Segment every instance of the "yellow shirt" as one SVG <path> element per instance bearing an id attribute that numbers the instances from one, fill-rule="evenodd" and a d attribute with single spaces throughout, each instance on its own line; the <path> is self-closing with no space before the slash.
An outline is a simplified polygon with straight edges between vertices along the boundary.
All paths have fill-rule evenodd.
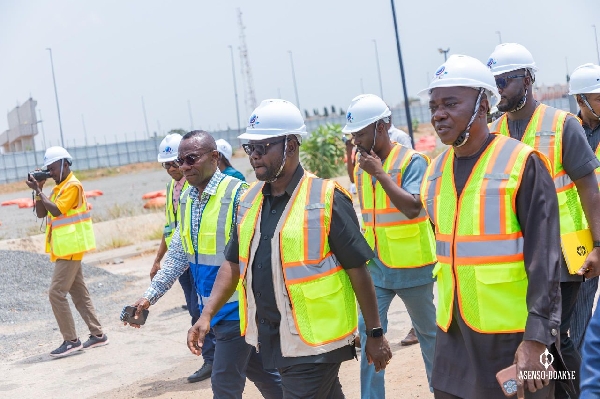
<path id="1" fill-rule="evenodd" d="M 77 186 L 71 186 L 63 191 L 59 198 L 57 198 L 53 201 L 61 213 L 64 214 L 68 211 L 76 208 L 82 199 L 82 194 Z M 83 253 L 74 254 L 65 258 L 57 258 L 51 251 L 50 256 L 51 263 L 54 262 L 58 259 L 73 260 L 82 260 L 83 256 Z M 70 178 L 73 173 L 72 171 L 62 182 L 54 187 L 52 191 L 52 195 L 60 190 Z"/>

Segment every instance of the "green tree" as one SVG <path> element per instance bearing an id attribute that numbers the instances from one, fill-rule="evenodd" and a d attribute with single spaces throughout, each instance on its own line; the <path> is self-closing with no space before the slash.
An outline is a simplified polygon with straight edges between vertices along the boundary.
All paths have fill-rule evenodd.
<path id="1" fill-rule="evenodd" d="M 321 178 L 330 178 L 340 176 L 345 169 L 344 159 L 345 153 L 345 146 L 342 140 L 341 126 L 338 124 L 328 124 L 319 126 L 319 128 L 310 134 L 310 136 L 302 142 L 300 155 L 303 166 L 309 171 Z"/>
<path id="2" fill-rule="evenodd" d="M 172 129 L 166 134 L 179 134 L 183 136 L 184 135 L 188 132 L 187 131 L 181 128 L 177 128 L 179 129 Z"/>

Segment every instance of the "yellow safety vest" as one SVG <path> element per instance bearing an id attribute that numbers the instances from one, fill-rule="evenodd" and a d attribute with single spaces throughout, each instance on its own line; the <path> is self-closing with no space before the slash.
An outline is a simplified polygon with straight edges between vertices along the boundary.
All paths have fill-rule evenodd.
<path id="1" fill-rule="evenodd" d="M 562 235 L 585 229 L 588 225 L 581 204 L 577 189 L 574 183 L 564 170 L 562 162 L 562 142 L 564 123 L 569 113 L 543 104 L 539 104 L 531 118 L 521 141 L 537 150 L 547 158 L 551 165 L 551 171 L 558 197 L 560 220 L 560 231 Z M 490 124 L 490 131 L 499 133 L 505 136 L 510 136 L 506 113 L 503 116 Z"/>
<path id="2" fill-rule="evenodd" d="M 173 202 L 173 193 L 176 182 L 173 178 L 167 185 L 167 191 L 165 211 L 166 223 L 164 227 L 163 234 L 168 249 L 170 244 L 173 234 L 177 225 L 178 218 L 177 214 L 179 213 L 174 211 Z M 184 184 L 180 193 L 180 197 L 186 190 L 189 186 L 187 179 Z M 181 208 L 178 206 L 178 210 Z"/>
<path id="3" fill-rule="evenodd" d="M 378 258 L 386 266 L 392 268 L 414 268 L 429 265 L 436 262 L 435 249 L 435 240 L 431 225 L 423 208 L 417 218 L 410 219 L 394 206 L 378 180 L 373 187 L 372 176 L 362 170 L 356 162 L 354 173 L 363 220 L 364 235 L 371 248 L 377 251 Z M 402 184 L 402 177 L 411 159 L 417 152 L 395 143 L 382 168 L 400 188 Z M 424 156 L 428 163 L 430 159 Z"/>
<path id="4" fill-rule="evenodd" d="M 68 187 L 73 186 L 77 186 L 81 193 L 80 202 L 76 208 L 69 210 L 64 214 L 55 218 L 49 211 L 47 216 L 46 237 L 46 245 L 45 252 L 52 253 L 59 258 L 90 251 L 96 249 L 95 237 L 93 229 L 91 215 L 88 206 L 83 188 L 79 180 L 72 173 L 69 179 L 60 190 L 53 192 L 49 200 L 54 202 L 64 191 Z"/>
<path id="5" fill-rule="evenodd" d="M 308 346 L 315 347 L 343 340 L 354 333 L 357 328 L 357 310 L 355 296 L 349 277 L 330 250 L 328 239 L 330 227 L 333 200 L 336 184 L 332 181 L 320 179 L 313 175 L 305 173 L 281 218 L 283 225 L 279 239 L 281 263 L 272 267 L 281 267 L 294 322 L 300 338 Z M 240 323 L 242 334 L 245 335 L 247 322 L 246 277 L 249 259 L 254 259 L 251 246 L 256 227 L 260 220 L 263 200 L 262 189 L 265 182 L 255 182 L 248 190 L 240 201 L 238 212 L 238 224 L 240 279 L 239 289 Z"/>
<path id="6" fill-rule="evenodd" d="M 534 150 L 516 140 L 497 135 L 481 156 L 460 195 L 457 199 L 454 177 L 454 149 L 449 148 L 432 162 L 427 169 L 421 189 L 421 198 L 435 227 L 438 263 L 432 273 L 437 276 L 438 297 L 437 312 L 437 323 L 443 331 L 447 331 L 452 321 L 455 291 L 462 318 L 472 330 L 482 333 L 511 333 L 524 331 L 528 313 L 526 298 L 528 282 L 523 255 L 523 239 L 520 225 L 518 221 L 515 201 L 527 159 Z"/>
<path id="7" fill-rule="evenodd" d="M 596 168 L 595 171 L 596 178 L 600 189 L 600 168 Z M 600 146 L 599 144 L 595 152 L 595 153 L 598 159 L 600 160 Z"/>

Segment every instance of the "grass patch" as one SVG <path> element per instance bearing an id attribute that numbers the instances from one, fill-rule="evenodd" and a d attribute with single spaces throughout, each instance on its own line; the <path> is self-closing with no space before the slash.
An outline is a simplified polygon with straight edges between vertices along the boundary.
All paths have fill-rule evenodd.
<path id="1" fill-rule="evenodd" d="M 120 248 L 126 246 L 134 244 L 129 240 L 124 238 L 118 237 L 111 237 L 111 238 L 107 243 L 103 245 L 102 249 L 104 250 Z"/>
<path id="2" fill-rule="evenodd" d="M 130 203 L 118 204 L 114 204 L 104 212 L 100 212 L 96 213 L 92 211 L 92 220 L 94 223 L 107 221 L 125 217 L 134 216 L 142 213 L 143 209 L 138 205 L 128 202 Z"/>
<path id="3" fill-rule="evenodd" d="M 146 235 L 146 239 L 149 240 L 158 240 L 162 239 L 163 235 L 163 227 L 159 226 L 154 229 L 148 234 Z"/>

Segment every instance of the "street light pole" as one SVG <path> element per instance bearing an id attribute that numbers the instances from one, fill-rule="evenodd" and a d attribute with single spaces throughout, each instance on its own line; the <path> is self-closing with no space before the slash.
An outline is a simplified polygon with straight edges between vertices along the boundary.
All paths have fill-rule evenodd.
<path id="1" fill-rule="evenodd" d="M 405 108 L 408 132 L 414 147 L 414 140 L 412 127 L 412 123 L 410 111 L 410 105 L 408 99 L 405 77 L 403 65 L 399 35 L 394 0 L 391 0 L 392 13 L 395 32 L 397 48 L 401 78 L 403 88 Z"/>
<path id="2" fill-rule="evenodd" d="M 51 48 L 47 48 L 45 49 L 49 51 L 51 64 L 52 74 L 54 87 L 56 103 L 57 105 L 57 109 L 59 125 L 60 136 L 61 142 L 61 146 L 64 147 L 64 142 L 62 126 L 61 118 L 57 88 L 53 63 L 52 49 Z"/>
<path id="3" fill-rule="evenodd" d="M 237 118 L 238 130 L 241 134 L 241 129 L 239 111 L 239 107 L 238 96 L 236 79 L 235 72 L 234 58 L 233 49 L 232 45 L 228 45 L 231 54 L 232 72 L 234 89 L 234 93 L 236 110 Z"/>
<path id="4" fill-rule="evenodd" d="M 377 43 L 375 39 L 371 40 L 373 41 L 375 49 L 376 60 L 377 64 L 378 77 L 379 79 L 380 93 L 381 98 L 383 99 L 383 90 L 381 72 L 380 67 L 380 63 L 379 59 Z"/>
<path id="5" fill-rule="evenodd" d="M 596 25 L 592 25 L 593 29 L 594 27 L 595 37 L 596 46 L 598 62 L 600 65 L 600 51 L 598 43 L 598 37 L 597 32 Z"/>
<path id="6" fill-rule="evenodd" d="M 441 48 L 438 48 L 439 53 L 443 53 L 444 55 L 444 60 L 446 63 L 447 59 L 447 53 L 448 53 L 450 49 L 448 48 L 445 50 Z"/>
<path id="7" fill-rule="evenodd" d="M 86 128 L 85 123 L 84 116 L 83 113 L 81 116 L 82 120 L 82 124 L 84 135 L 85 141 L 85 145 L 87 148 L 88 144 L 88 137 Z"/>
<path id="8" fill-rule="evenodd" d="M 499 40 L 499 44 L 502 44 L 501 32 L 499 31 L 495 31 L 495 32 L 498 36 Z"/>
<path id="9" fill-rule="evenodd" d="M 189 99 L 187 101 L 189 115 L 190 121 L 191 132 L 192 131 L 194 130 L 194 124 L 192 114 L 191 103 Z"/>
<path id="10" fill-rule="evenodd" d="M 299 97 L 298 92 L 296 80 L 294 65 L 293 56 L 292 51 L 288 51 L 290 58 L 291 65 L 292 71 L 293 82 L 294 86 L 296 101 L 296 106 L 300 109 Z"/>
<path id="11" fill-rule="evenodd" d="M 149 130 L 147 118 L 145 106 L 144 98 L 143 96 L 141 97 L 142 103 L 143 113 L 145 124 L 146 130 L 148 137 L 151 137 L 150 131 Z"/>

